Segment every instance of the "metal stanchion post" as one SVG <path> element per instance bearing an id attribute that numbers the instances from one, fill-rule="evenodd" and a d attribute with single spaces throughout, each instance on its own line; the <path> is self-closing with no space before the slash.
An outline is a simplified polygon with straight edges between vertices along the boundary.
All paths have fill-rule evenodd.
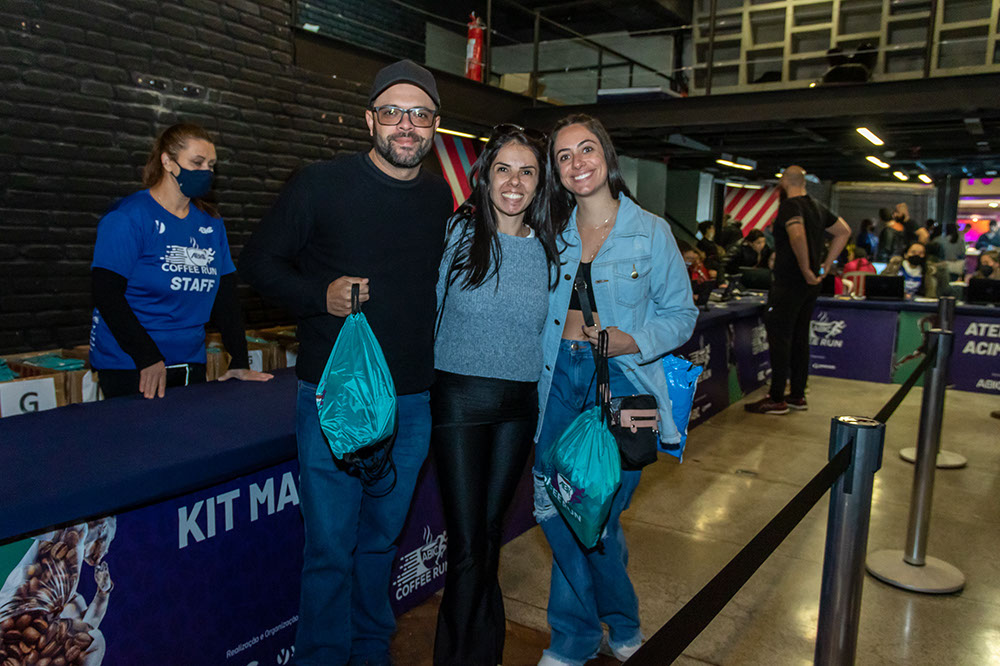
<path id="1" fill-rule="evenodd" d="M 930 522 L 935 469 L 941 430 L 946 379 L 952 347 L 953 332 L 935 329 L 929 333 L 938 338 L 935 362 L 926 378 L 923 394 L 914 480 L 911 501 L 906 551 L 884 550 L 873 553 L 868 558 L 867 569 L 875 577 L 894 586 L 913 591 L 929 593 L 951 593 L 964 588 L 965 578 L 961 571 L 946 562 L 925 555 Z"/>
<path id="2" fill-rule="evenodd" d="M 954 322 L 956 302 L 955 297 L 940 297 L 938 303 L 939 330 L 954 332 Z M 966 457 L 951 451 L 941 450 L 939 445 L 936 461 L 936 467 L 944 469 L 955 469 L 965 467 L 968 461 Z M 917 458 L 917 447 L 908 447 L 899 450 L 899 456 L 907 462 L 914 463 Z M 942 397 L 942 410 L 943 408 L 943 395 Z"/>
<path id="3" fill-rule="evenodd" d="M 885 425 L 869 418 L 842 416 L 832 419 L 830 442 L 830 459 L 853 441 L 854 449 L 851 465 L 831 488 L 815 657 L 816 666 L 838 666 L 854 663 L 862 593 L 864 563 L 867 546 L 874 475 L 881 465 Z"/>

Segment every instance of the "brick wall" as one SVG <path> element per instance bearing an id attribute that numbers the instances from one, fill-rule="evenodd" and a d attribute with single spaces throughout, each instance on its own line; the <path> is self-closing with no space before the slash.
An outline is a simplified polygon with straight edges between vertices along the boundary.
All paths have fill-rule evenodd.
<path id="1" fill-rule="evenodd" d="M 89 270 L 98 219 L 114 200 L 141 188 L 140 172 L 156 133 L 178 120 L 201 123 L 215 136 L 219 160 L 215 190 L 235 256 L 290 174 L 303 164 L 369 146 L 362 113 L 369 84 L 310 73 L 292 65 L 289 0 L 89 0 L 4 0 L 0 7 L 0 353 L 82 344 L 88 340 L 90 315 Z M 264 305 L 247 287 L 241 289 L 248 325 L 267 325 L 289 321 L 284 312 Z"/>

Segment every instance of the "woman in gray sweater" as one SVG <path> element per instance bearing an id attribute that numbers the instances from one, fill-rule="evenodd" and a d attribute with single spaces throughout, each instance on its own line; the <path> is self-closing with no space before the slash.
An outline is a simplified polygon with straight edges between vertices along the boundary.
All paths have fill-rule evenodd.
<path id="1" fill-rule="evenodd" d="M 497 575 L 503 518 L 530 455 L 538 413 L 536 384 L 542 367 L 541 335 L 547 312 L 548 294 L 558 256 L 545 202 L 545 148 L 543 135 L 512 125 L 497 126 L 471 171 L 472 194 L 451 219 L 437 287 L 439 315 L 435 346 L 436 379 L 431 391 L 432 429 L 431 448 L 436 462 L 448 535 L 448 564 L 445 593 L 439 611 L 434 653 L 434 665 L 494 666 L 502 661 L 505 632 L 505 615 Z"/>

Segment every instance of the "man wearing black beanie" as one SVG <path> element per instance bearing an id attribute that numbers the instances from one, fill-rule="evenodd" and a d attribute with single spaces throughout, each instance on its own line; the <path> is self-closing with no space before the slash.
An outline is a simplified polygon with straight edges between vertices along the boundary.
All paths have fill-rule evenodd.
<path id="1" fill-rule="evenodd" d="M 307 166 L 289 182 L 244 249 L 239 264 L 242 276 L 264 296 L 297 314 L 299 336 L 297 422 L 301 509 L 305 523 L 305 546 L 295 660 L 300 666 L 349 664 L 390 665 L 389 641 L 396 625 L 389 599 L 391 568 L 418 474 L 428 451 L 431 424 L 428 391 L 433 375 L 433 332 L 436 302 L 435 289 L 446 221 L 452 212 L 451 191 L 441 178 L 420 169 L 440 120 L 440 100 L 432 73 L 407 59 L 383 68 L 375 77 L 365 118 L 373 143 L 371 150 Z M 398 404 L 398 430 L 391 450 L 396 482 L 383 488 L 365 488 L 355 468 L 333 457 L 319 423 L 315 392 L 332 348 L 351 306 L 351 289 L 357 283 L 365 315 L 382 348 L 396 388 Z"/>

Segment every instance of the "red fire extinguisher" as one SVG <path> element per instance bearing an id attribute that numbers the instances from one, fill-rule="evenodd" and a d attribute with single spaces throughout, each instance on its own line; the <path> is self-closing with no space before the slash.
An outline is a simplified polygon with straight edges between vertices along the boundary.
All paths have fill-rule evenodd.
<path id="1" fill-rule="evenodd" d="M 477 81 L 483 81 L 483 63 L 484 33 L 485 25 L 474 12 L 470 14 L 470 20 L 468 24 L 466 63 L 465 77 Z"/>

